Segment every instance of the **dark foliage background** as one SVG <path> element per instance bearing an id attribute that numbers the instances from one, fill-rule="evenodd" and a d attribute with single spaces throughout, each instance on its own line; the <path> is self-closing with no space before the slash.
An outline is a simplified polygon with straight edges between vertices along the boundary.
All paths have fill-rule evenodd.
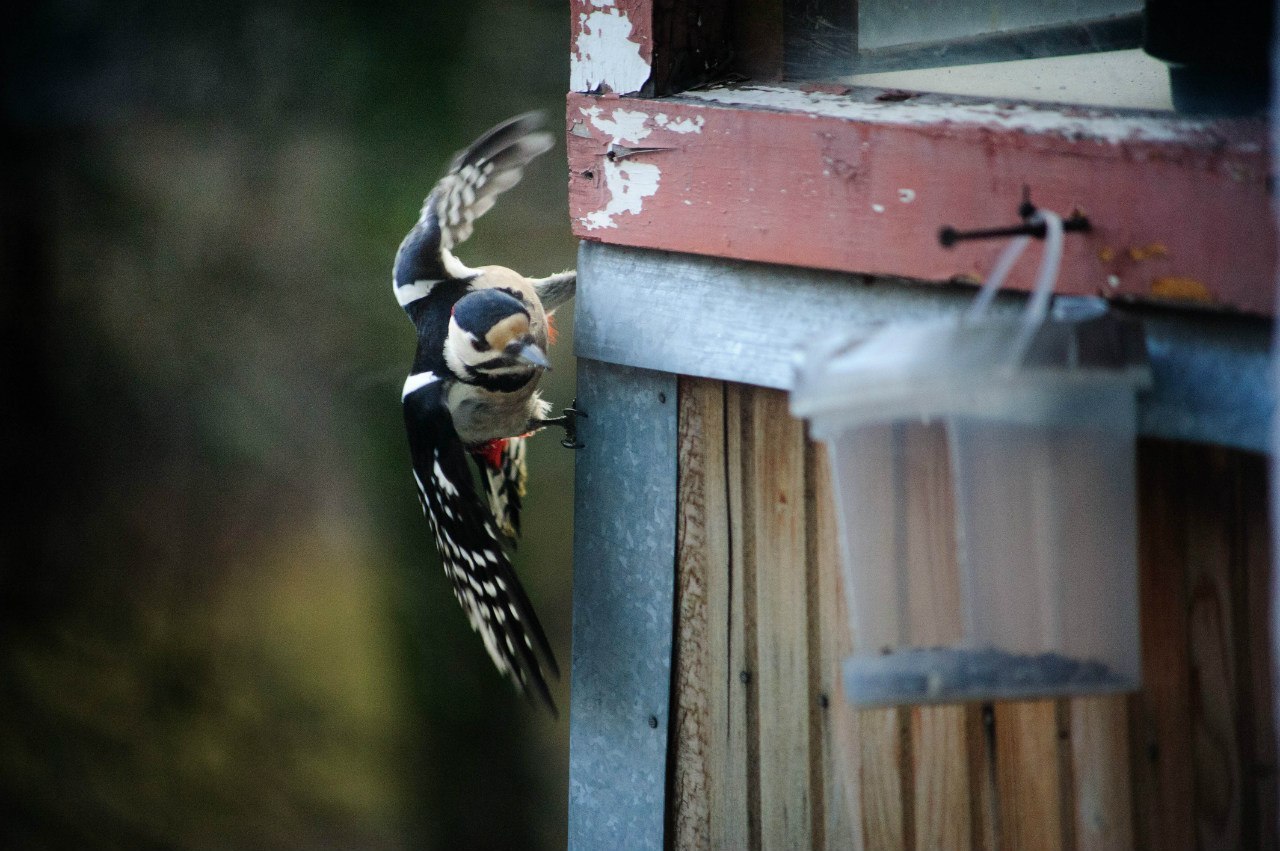
<path id="1" fill-rule="evenodd" d="M 567 767 L 567 685 L 557 689 L 563 720 L 553 722 L 497 676 L 445 585 L 415 500 L 397 402 L 414 335 L 389 290 L 393 251 L 451 154 L 496 121 L 538 107 L 561 136 L 568 49 L 567 7 L 558 0 L 386 3 L 53 1 L 11 12 L 2 33 L 4 170 L 0 206 L 0 373 L 3 377 L 3 472 L 12 496 L 0 540 L 0 837 L 6 847 L 144 848 L 563 848 Z M 516 559 L 563 664 L 568 657 L 572 457 L 549 434 L 534 442 L 528 530 Z M 459 255 L 473 265 L 495 261 L 540 276 L 573 266 L 560 147 L 492 211 Z M 571 315 L 563 310 L 548 393 L 558 406 L 572 398 Z"/>

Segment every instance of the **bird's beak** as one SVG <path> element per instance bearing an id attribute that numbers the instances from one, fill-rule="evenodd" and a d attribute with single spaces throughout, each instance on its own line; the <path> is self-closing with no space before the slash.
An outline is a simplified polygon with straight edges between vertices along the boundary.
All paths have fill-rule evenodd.
<path id="1" fill-rule="evenodd" d="M 549 370 L 552 369 L 545 354 L 539 346 L 533 343 L 529 343 L 522 347 L 520 351 L 517 355 L 518 358 L 538 367 Z"/>

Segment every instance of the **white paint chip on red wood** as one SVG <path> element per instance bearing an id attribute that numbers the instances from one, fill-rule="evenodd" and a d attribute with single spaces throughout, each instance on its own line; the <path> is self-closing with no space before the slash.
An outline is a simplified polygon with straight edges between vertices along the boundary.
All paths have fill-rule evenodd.
<path id="1" fill-rule="evenodd" d="M 570 59 L 570 90 L 580 92 L 588 92 L 603 88 L 618 94 L 636 93 L 648 82 L 651 72 L 649 63 L 642 54 L 641 43 L 635 38 L 633 25 L 626 11 L 614 8 L 611 0 L 592 0 L 592 6 L 603 7 L 589 13 L 580 13 L 574 47 Z"/>

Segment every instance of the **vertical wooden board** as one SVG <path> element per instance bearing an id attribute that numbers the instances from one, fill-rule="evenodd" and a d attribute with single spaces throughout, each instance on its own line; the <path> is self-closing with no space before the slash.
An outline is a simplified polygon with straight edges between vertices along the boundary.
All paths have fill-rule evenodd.
<path id="1" fill-rule="evenodd" d="M 1075 835 L 1077 848 L 1120 851 L 1134 847 L 1132 816 L 1133 789 L 1130 779 L 1128 701 L 1125 696 L 1101 696 L 1069 700 L 1073 789 L 1075 804 Z"/>
<path id="2" fill-rule="evenodd" d="M 723 710 L 713 717 L 716 744 L 711 762 L 723 779 L 713 784 L 711 802 L 711 847 L 718 849 L 758 849 L 760 833 L 758 756 L 759 750 L 755 697 L 755 579 L 750 545 L 751 507 L 746 504 L 743 459 L 751 447 L 750 428 L 750 388 L 727 382 L 724 387 L 725 477 L 728 507 L 729 572 L 724 584 L 716 588 L 710 599 L 709 617 L 715 622 L 725 624 L 724 641 L 715 645 L 726 654 L 715 667 L 723 673 Z"/>
<path id="3" fill-rule="evenodd" d="M 1056 702 L 1051 700 L 996 703 L 995 708 L 996 764 L 1000 814 L 1000 847 L 1010 849 L 1035 849 L 1047 851 L 1064 847 L 1062 771 L 1059 756 L 1058 715 Z"/>
<path id="4" fill-rule="evenodd" d="M 824 805 L 822 831 L 823 847 L 829 851 L 863 847 L 859 747 L 859 714 L 846 699 L 840 678 L 842 660 L 852 652 L 852 640 L 842 582 L 835 501 L 825 445 L 810 445 L 808 460 L 808 479 L 812 495 L 809 506 L 810 553 L 817 576 L 817 640 L 814 644 L 811 662 L 816 668 L 818 693 L 824 698 L 817 737 Z"/>
<path id="5" fill-rule="evenodd" d="M 720 382 L 682 377 L 679 383 L 677 534 L 676 557 L 676 636 L 672 688 L 673 702 L 668 809 L 668 833 L 672 848 L 685 849 L 710 847 L 713 786 L 730 780 L 711 760 L 717 751 L 715 739 L 728 699 L 728 596 L 729 592 L 728 517 L 724 451 L 724 390 Z"/>
<path id="6" fill-rule="evenodd" d="M 1270 540 L 1267 460 L 1264 456 L 1244 455 L 1241 460 L 1241 482 L 1236 504 L 1244 525 L 1240 535 L 1240 561 L 1235 576 L 1244 599 L 1242 606 L 1247 627 L 1241 631 L 1240 640 L 1243 644 L 1244 676 L 1248 683 L 1246 735 L 1249 741 L 1247 749 L 1246 798 L 1245 845 L 1262 849 L 1280 848 L 1278 813 L 1277 759 L 1274 692 L 1274 655 L 1271 643 L 1272 602 L 1271 589 L 1272 565 Z"/>
<path id="7" fill-rule="evenodd" d="M 1209 848 L 1240 848 L 1242 837 L 1242 779 L 1237 721 L 1239 709 L 1233 598 L 1230 583 L 1234 499 L 1232 465 L 1226 449 L 1193 450 L 1191 475 L 1186 482 L 1190 495 L 1185 531 L 1191 676 L 1192 746 L 1196 784 L 1196 829 L 1199 846 Z"/>
<path id="8" fill-rule="evenodd" d="M 866 848 L 889 851 L 914 848 L 912 807 L 914 790 L 910 774 L 908 709 L 891 707 L 859 711 L 859 759 L 861 770 L 861 805 L 863 841 Z"/>
<path id="9" fill-rule="evenodd" d="M 915 848 L 968 849 L 972 841 L 970 773 L 967 743 L 967 707 L 963 705 L 917 706 L 912 711 L 914 806 L 914 826 Z"/>
<path id="10" fill-rule="evenodd" d="M 733 38 L 735 70 L 753 79 L 765 81 L 781 79 L 783 70 L 783 0 L 737 0 L 733 17 Z"/>
<path id="11" fill-rule="evenodd" d="M 946 432 L 941 424 L 908 423 L 901 430 L 906 529 L 907 605 L 909 637 L 915 646 L 928 647 L 954 643 L 963 636 L 963 621 L 957 553 L 954 492 Z"/>
<path id="12" fill-rule="evenodd" d="M 1140 440 L 1138 446 L 1139 524 L 1139 580 L 1143 689 L 1131 699 L 1130 711 L 1134 804 L 1134 827 L 1138 847 L 1175 851 L 1195 848 L 1195 814 L 1194 765 L 1192 757 L 1185 550 L 1186 497 L 1188 486 L 1187 449 L 1165 441 Z"/>
<path id="13" fill-rule="evenodd" d="M 968 704 L 966 708 L 966 743 L 970 797 L 971 846 L 976 849 L 996 849 L 999 844 L 999 801 L 995 763 L 995 729 L 994 708 L 992 704 Z"/>
<path id="14" fill-rule="evenodd" d="M 899 428 L 902 498 L 905 515 L 905 545 L 907 634 L 914 646 L 930 647 L 957 642 L 963 635 L 963 621 L 956 550 L 953 485 L 946 433 L 940 424 L 911 423 Z M 965 708 L 961 706 L 930 706 L 911 709 L 914 838 L 917 848 L 966 848 L 971 840 L 969 779 Z"/>
<path id="15" fill-rule="evenodd" d="M 747 477 L 754 492 L 754 524 L 749 533 L 754 536 L 759 717 L 762 848 L 806 848 L 812 845 L 813 796 L 810 786 L 810 710 L 814 697 L 809 690 L 808 614 L 805 523 L 805 450 L 802 424 L 791 417 L 783 392 L 755 388 L 752 392 L 752 441 Z"/>

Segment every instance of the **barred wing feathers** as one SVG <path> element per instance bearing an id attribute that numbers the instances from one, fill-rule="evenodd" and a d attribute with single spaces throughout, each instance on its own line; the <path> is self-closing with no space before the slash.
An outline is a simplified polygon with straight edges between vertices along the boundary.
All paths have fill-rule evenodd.
<path id="1" fill-rule="evenodd" d="M 546 682 L 546 673 L 559 678 L 559 669 L 538 618 L 498 538 L 493 519 L 475 491 L 464 448 L 455 431 L 442 393 L 443 381 L 427 383 L 404 396 L 404 409 L 419 497 L 439 551 L 444 569 L 473 629 L 479 633 L 490 656 L 499 671 L 510 676 L 526 695 L 536 694 L 553 714 L 557 712 Z"/>
<path id="2" fill-rule="evenodd" d="M 471 272 L 452 255 L 451 250 L 469 237 L 477 219 L 492 207 L 498 195 L 516 185 L 523 176 L 523 170 L 532 160 L 552 147 L 555 141 L 549 133 L 537 132 L 542 123 L 541 114 L 534 112 L 517 116 L 491 129 L 455 157 L 446 175 L 439 180 L 424 202 L 419 220 L 404 239 L 396 255 L 393 278 L 398 301 L 404 306 L 429 293 L 432 284 L 451 278 L 465 277 Z"/>
<path id="3" fill-rule="evenodd" d="M 492 442 L 477 450 L 473 450 L 473 455 L 485 486 L 491 514 L 499 530 L 513 546 L 519 537 L 522 502 L 526 492 L 527 481 L 526 448 L 525 437 L 513 437 Z"/>

